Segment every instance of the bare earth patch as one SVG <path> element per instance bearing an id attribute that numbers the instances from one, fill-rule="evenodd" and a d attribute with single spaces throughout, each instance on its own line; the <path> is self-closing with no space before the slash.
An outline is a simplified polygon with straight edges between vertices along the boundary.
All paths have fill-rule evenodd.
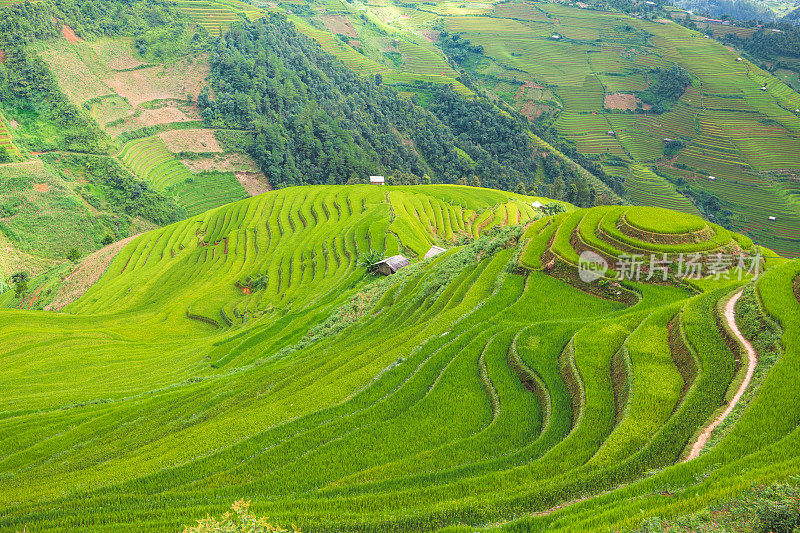
<path id="1" fill-rule="evenodd" d="M 201 153 L 207 153 L 211 152 L 220 153 L 224 151 L 214 135 L 214 130 L 210 129 L 197 129 L 177 130 L 170 130 L 160 133 L 159 136 L 164 142 L 169 150 L 174 153 L 186 152 Z"/>
<path id="2" fill-rule="evenodd" d="M 606 109 L 621 110 L 636 110 L 638 106 L 642 101 L 633 94 L 623 93 L 613 93 L 605 96 L 604 105 Z M 642 109 L 648 110 L 652 108 L 652 106 L 648 104 L 642 104 Z"/>
<path id="3" fill-rule="evenodd" d="M 271 185 L 262 172 L 235 172 L 236 178 L 243 187 L 252 197 L 272 190 Z"/>
<path id="4" fill-rule="evenodd" d="M 100 59 L 105 61 L 105 66 L 110 70 L 117 70 L 132 69 L 144 64 L 136 55 L 132 47 L 132 43 L 127 39 L 99 39 L 89 44 Z"/>
<path id="5" fill-rule="evenodd" d="M 210 157 L 202 157 L 195 159 L 185 159 L 181 161 L 191 172 L 198 173 L 206 171 L 235 172 L 243 172 L 260 173 L 260 169 L 253 159 L 246 154 L 234 153 L 229 154 L 221 154 Z"/>
<path id="6" fill-rule="evenodd" d="M 99 96 L 112 94 L 111 90 L 88 68 L 79 55 L 76 48 L 61 41 L 53 41 L 42 48 L 39 55 L 47 63 L 54 75 L 59 86 L 73 103 L 79 106 L 84 102 Z"/>
<path id="7" fill-rule="evenodd" d="M 106 128 L 109 134 L 115 136 L 126 131 L 132 131 L 144 127 L 167 124 L 178 122 L 188 122 L 202 119 L 199 112 L 195 107 L 187 105 L 179 105 L 175 102 L 171 102 L 163 108 L 139 110 L 139 114 L 135 116 L 128 116 L 123 124 L 119 124 Z"/>
<path id="8" fill-rule="evenodd" d="M 328 30 L 335 34 L 342 34 L 354 39 L 358 37 L 358 35 L 355 29 L 350 22 L 346 15 L 327 15 L 323 17 L 323 22 Z"/>
<path id="9" fill-rule="evenodd" d="M 48 192 L 50 188 L 49 184 L 45 183 L 34 183 L 34 188 L 37 192 L 44 193 Z"/>
<path id="10" fill-rule="evenodd" d="M 5 63 L 6 59 L 6 55 L 5 50 L 1 49 L 0 50 L 0 63 Z"/>
<path id="11" fill-rule="evenodd" d="M 44 308 L 48 311 L 58 311 L 79 298 L 92 286 L 97 282 L 116 256 L 135 236 L 132 236 L 105 247 L 90 255 L 77 266 L 63 281 L 53 301 Z"/>
<path id="12" fill-rule="evenodd" d="M 440 31 L 426 29 L 422 31 L 422 34 L 425 39 L 432 43 L 438 42 L 440 35 Z"/>
<path id="13" fill-rule="evenodd" d="M 133 107 L 137 107 L 143 103 L 155 100 L 186 100 L 190 97 L 195 100 L 210 73 L 210 69 L 207 56 L 203 55 L 196 58 L 182 59 L 171 63 L 125 72 L 119 72 L 104 82 L 122 97 L 128 100 Z"/>
<path id="14" fill-rule="evenodd" d="M 69 43 L 74 44 L 81 42 L 84 40 L 77 36 L 72 28 L 66 25 L 62 25 L 61 32 L 64 38 L 66 38 Z"/>

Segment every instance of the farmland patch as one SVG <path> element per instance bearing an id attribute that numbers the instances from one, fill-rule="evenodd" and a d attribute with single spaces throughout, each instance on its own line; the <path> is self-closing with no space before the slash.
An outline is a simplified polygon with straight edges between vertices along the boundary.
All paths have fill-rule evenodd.
<path id="1" fill-rule="evenodd" d="M 112 77 L 106 80 L 106 84 L 135 107 L 141 104 L 155 100 L 195 100 L 202 89 L 206 84 L 206 79 L 210 73 L 210 69 L 207 57 L 202 55 L 197 57 L 180 59 L 170 63 L 129 71 L 114 73 Z"/>
<path id="2" fill-rule="evenodd" d="M 633 111 L 639 108 L 645 110 L 649 110 L 653 107 L 649 104 L 645 104 L 637 97 L 633 94 L 627 93 L 614 93 L 610 94 L 606 94 L 604 98 L 604 108 L 612 110 L 628 110 Z"/>
<path id="3" fill-rule="evenodd" d="M 172 153 L 188 152 L 201 153 L 224 152 L 214 135 L 214 129 L 197 129 L 191 129 L 171 130 L 163 132 L 158 135 Z"/>

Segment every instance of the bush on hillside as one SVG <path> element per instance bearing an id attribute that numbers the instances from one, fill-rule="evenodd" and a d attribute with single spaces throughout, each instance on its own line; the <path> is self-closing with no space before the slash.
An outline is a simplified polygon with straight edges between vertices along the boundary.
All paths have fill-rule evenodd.
<path id="1" fill-rule="evenodd" d="M 249 512 L 250 501 L 240 500 L 231 505 L 233 512 L 227 512 L 219 519 L 209 516 L 204 519 L 198 520 L 197 526 L 188 526 L 184 527 L 184 533 L 253 533 L 286 532 L 300 533 L 301 529 L 292 524 L 291 530 L 270 524 L 268 517 L 257 517 Z"/>
<path id="2" fill-rule="evenodd" d="M 375 264 L 376 263 L 383 260 L 386 256 L 381 252 L 376 250 L 370 249 L 370 250 L 361 254 L 359 260 L 359 265 L 364 268 L 366 268 L 369 272 L 374 273 L 377 271 Z"/>
<path id="3" fill-rule="evenodd" d="M 768 486 L 755 487 L 736 498 L 709 508 L 702 509 L 697 513 L 666 520 L 655 517 L 646 521 L 635 533 L 654 533 L 659 532 L 686 533 L 698 531 L 713 533 L 737 532 L 744 533 L 792 533 L 800 529 L 800 487 L 787 483 L 775 483 Z"/>

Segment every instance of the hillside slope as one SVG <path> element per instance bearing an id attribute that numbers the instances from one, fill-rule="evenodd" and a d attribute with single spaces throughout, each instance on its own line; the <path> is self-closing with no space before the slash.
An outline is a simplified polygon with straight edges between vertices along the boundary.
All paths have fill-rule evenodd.
<path id="1" fill-rule="evenodd" d="M 798 474 L 796 434 L 800 416 L 790 385 L 796 380 L 800 306 L 796 291 L 800 263 L 769 256 L 766 273 L 753 285 L 749 276 L 676 282 L 621 281 L 580 282 L 575 267 L 582 251 L 592 250 L 613 268 L 629 254 L 698 256 L 707 273 L 718 255 L 770 254 L 745 238 L 694 217 L 652 208 L 618 207 L 572 209 L 548 218 L 530 205 L 534 198 L 460 186 L 313 186 L 271 191 L 139 236 L 121 251 L 100 281 L 62 313 L 1 311 L 0 341 L 0 529 L 124 531 L 172 531 L 208 513 L 220 513 L 238 498 L 253 499 L 253 510 L 310 531 L 430 531 L 449 524 L 491 525 L 508 530 L 606 530 L 638 525 L 649 516 L 685 513 L 752 484 Z M 740 311 L 740 320 L 776 320 L 783 328 L 783 354 L 762 360 L 742 407 L 698 459 L 680 463 L 695 437 L 717 415 L 742 374 L 737 347 L 719 321 L 717 308 L 744 284 L 749 311 Z M 390 277 L 375 279 L 359 266 L 359 255 L 369 249 L 409 255 L 414 263 Z M 598 493 L 604 494 L 541 517 L 531 513 Z M 432 243 L 449 249 L 431 260 L 419 260 Z"/>

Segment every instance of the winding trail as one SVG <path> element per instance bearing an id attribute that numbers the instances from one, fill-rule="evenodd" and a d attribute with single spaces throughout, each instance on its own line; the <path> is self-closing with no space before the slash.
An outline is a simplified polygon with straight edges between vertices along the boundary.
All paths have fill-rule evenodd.
<path id="1" fill-rule="evenodd" d="M 693 445 L 690 453 L 686 458 L 687 461 L 697 458 L 707 442 L 712 432 L 726 419 L 736 406 L 747 388 L 753 376 L 757 361 L 757 354 L 751 343 L 742 335 L 736 324 L 734 316 L 735 308 L 736 303 L 742 294 L 740 290 L 726 303 L 724 311 L 724 316 L 728 326 L 738 341 L 745 349 L 747 356 L 748 366 L 746 375 L 735 395 L 734 395 L 725 411 L 704 430 Z"/>
<path id="2" fill-rule="evenodd" d="M 707 426 L 692 447 L 690 452 L 685 461 L 697 458 L 707 442 L 711 434 L 730 414 L 737 405 L 752 379 L 757 362 L 757 354 L 751 343 L 742 335 L 735 321 L 735 306 L 743 291 L 739 290 L 726 304 L 724 310 L 724 317 L 730 329 L 740 344 L 745 348 L 748 361 L 748 369 L 745 377 L 736 393 L 723 413 Z M 546 516 L 563 508 L 608 494 L 625 486 L 625 484 L 597 494 L 581 497 L 538 512 L 532 513 L 528 516 L 537 517 Z"/>

